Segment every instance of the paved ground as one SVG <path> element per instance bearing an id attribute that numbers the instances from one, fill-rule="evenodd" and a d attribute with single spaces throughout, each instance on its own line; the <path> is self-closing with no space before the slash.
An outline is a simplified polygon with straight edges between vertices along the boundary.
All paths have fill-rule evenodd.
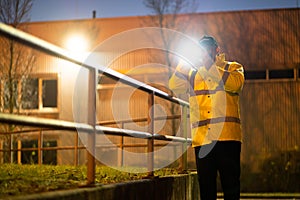
<path id="1" fill-rule="evenodd" d="M 285 198 L 279 197 L 281 198 L 277 197 L 279 198 L 274 197 L 276 198 L 272 197 L 267 197 L 263 196 L 265 197 L 260 197 L 250 198 L 252 197 L 248 198 L 242 198 L 239 200 L 300 200 L 300 196 L 298 199 L 298 197 L 294 198 L 294 197 Z M 217 198 L 217 200 L 223 200 L 223 198 Z"/>
<path id="2" fill-rule="evenodd" d="M 241 198 L 240 200 L 275 200 L 300 200 L 300 193 L 280 193 L 255 193 L 251 194 L 241 194 Z M 216 200 L 223 200 L 222 195 L 220 194 L 218 194 L 219 198 Z"/>
<path id="3" fill-rule="evenodd" d="M 300 200 L 300 196 L 299 198 L 292 198 L 294 197 L 288 198 L 283 198 L 279 197 L 281 198 L 268 197 L 270 198 L 266 197 L 256 197 L 254 198 L 242 198 L 239 200 Z M 217 200 L 223 200 L 223 198 L 217 198 Z"/>

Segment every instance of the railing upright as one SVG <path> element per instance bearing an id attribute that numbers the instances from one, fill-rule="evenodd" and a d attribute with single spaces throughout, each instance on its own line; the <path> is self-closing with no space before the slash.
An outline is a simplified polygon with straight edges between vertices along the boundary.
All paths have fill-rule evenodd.
<path id="1" fill-rule="evenodd" d="M 188 107 L 185 105 L 183 105 L 182 108 L 182 114 L 183 118 L 182 123 L 183 134 L 183 138 L 185 138 L 186 140 L 182 145 L 183 145 L 183 149 L 182 162 L 182 170 L 185 171 L 187 170 L 187 125 L 188 124 L 187 119 L 187 111 Z"/>
<path id="2" fill-rule="evenodd" d="M 42 159 L 43 153 L 42 149 L 43 145 L 43 140 L 42 131 L 40 128 L 38 135 L 38 164 L 41 165 L 42 163 L 42 161 L 43 157 Z"/>
<path id="3" fill-rule="evenodd" d="M 153 135 L 154 133 L 154 93 L 149 93 L 148 96 L 148 132 Z M 154 170 L 154 141 L 153 137 L 152 137 L 147 140 L 148 150 L 148 176 L 150 177 L 154 175 L 153 168 Z"/>
<path id="4" fill-rule="evenodd" d="M 78 166 L 78 152 L 79 148 L 78 150 L 79 142 L 79 138 L 78 134 L 75 134 L 75 139 L 74 154 L 74 166 Z"/>
<path id="5" fill-rule="evenodd" d="M 118 155 L 118 165 L 121 167 L 123 167 L 124 163 L 124 136 L 120 136 L 119 152 Z M 121 127 L 123 130 L 125 125 L 123 121 L 121 124 Z"/>
<path id="6" fill-rule="evenodd" d="M 96 121 L 96 89 L 97 71 L 94 69 L 89 69 L 88 92 L 88 124 L 92 126 L 93 127 L 93 131 L 88 133 L 87 154 L 87 184 L 90 185 L 95 183 L 95 156 L 94 158 L 95 153 L 96 129 L 95 131 Z"/>

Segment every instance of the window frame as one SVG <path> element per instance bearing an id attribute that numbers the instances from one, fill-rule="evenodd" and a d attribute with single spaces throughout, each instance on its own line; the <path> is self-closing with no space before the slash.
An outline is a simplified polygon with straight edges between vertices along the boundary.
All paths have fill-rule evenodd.
<path id="1" fill-rule="evenodd" d="M 59 113 L 60 107 L 60 83 L 59 74 L 55 73 L 40 73 L 38 74 L 30 74 L 27 79 L 38 79 L 38 108 L 32 109 L 26 109 L 22 108 L 22 106 L 19 107 L 19 113 L 30 113 L 34 114 L 45 113 Z M 44 107 L 43 104 L 43 81 L 45 80 L 56 80 L 57 82 L 57 87 L 56 102 L 57 106 L 55 107 Z M 22 80 L 18 80 L 17 86 L 18 88 L 18 98 L 21 99 L 22 97 Z M 4 102 L 4 101 L 2 93 L 4 90 L 3 85 L 5 84 L 1 84 L 1 102 L 5 103 Z M 4 108 L 4 112 L 8 110 Z"/>
<path id="2" fill-rule="evenodd" d="M 253 73 L 257 72 L 261 73 L 265 73 L 266 77 L 264 78 L 259 77 L 259 78 L 252 77 L 249 79 L 248 80 L 245 75 L 245 81 L 246 82 L 270 82 L 295 81 L 299 81 L 300 79 L 298 72 L 299 73 L 297 68 L 286 68 L 282 69 L 271 69 L 253 70 L 249 70 L 246 72 L 245 70 L 245 74 L 248 72 L 249 73 Z M 281 71 L 284 73 L 288 73 L 293 72 L 293 77 L 283 77 L 285 76 L 280 77 L 272 76 L 272 74 L 273 72 L 278 73 L 280 72 Z M 300 69 L 299 70 L 300 72 Z"/>
<path id="3" fill-rule="evenodd" d="M 52 73 L 46 73 L 44 74 L 32 74 L 27 78 L 37 78 L 38 80 L 38 109 L 24 109 L 20 108 L 21 112 L 26 112 L 26 111 L 41 113 L 58 113 L 60 109 L 59 108 L 59 92 L 60 94 L 59 89 L 59 78 L 58 74 Z M 55 107 L 44 107 L 43 104 L 43 80 L 57 80 L 57 100 L 56 98 L 57 106 Z"/>

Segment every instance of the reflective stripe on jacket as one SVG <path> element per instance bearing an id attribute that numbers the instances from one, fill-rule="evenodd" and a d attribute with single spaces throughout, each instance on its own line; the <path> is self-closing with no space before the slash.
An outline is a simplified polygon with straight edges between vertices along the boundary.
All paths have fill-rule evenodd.
<path id="1" fill-rule="evenodd" d="M 193 147 L 211 143 L 216 140 L 223 141 L 227 140 L 242 141 L 242 134 L 240 118 L 239 101 L 239 93 L 242 89 L 244 82 L 244 75 L 243 66 L 236 62 L 231 62 L 225 61 L 224 54 L 217 56 L 216 61 L 208 71 L 205 67 L 200 67 L 198 70 L 192 69 L 180 63 L 177 67 L 175 72 L 169 80 L 169 87 L 176 94 L 181 94 L 189 91 L 190 113 L 190 118 L 192 134 L 192 143 Z"/>

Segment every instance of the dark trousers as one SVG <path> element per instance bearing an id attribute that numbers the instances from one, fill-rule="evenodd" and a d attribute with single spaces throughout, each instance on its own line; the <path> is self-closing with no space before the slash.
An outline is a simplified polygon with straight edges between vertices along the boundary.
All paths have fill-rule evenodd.
<path id="1" fill-rule="evenodd" d="M 200 147 L 195 147 L 196 162 L 197 168 L 198 178 L 200 189 L 200 194 L 201 200 L 216 200 L 217 196 L 217 173 L 219 172 L 222 188 L 224 195 L 224 200 L 235 200 L 239 199 L 240 195 L 240 161 L 241 143 L 237 141 L 218 141 L 208 145 L 204 145 Z"/>

